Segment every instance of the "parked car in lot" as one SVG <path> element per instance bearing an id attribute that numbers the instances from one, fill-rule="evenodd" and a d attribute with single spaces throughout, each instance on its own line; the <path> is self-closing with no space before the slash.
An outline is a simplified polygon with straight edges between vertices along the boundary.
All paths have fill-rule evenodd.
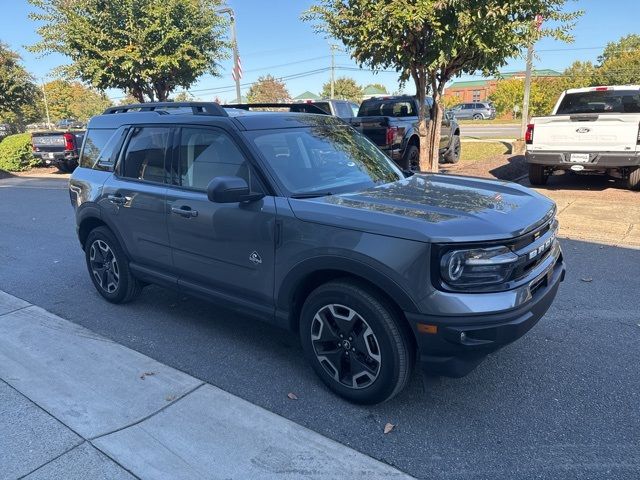
<path id="1" fill-rule="evenodd" d="M 9 136 L 11 133 L 11 126 L 8 124 L 0 124 L 0 141 L 7 136 Z"/>
<path id="2" fill-rule="evenodd" d="M 554 298 L 566 270 L 557 237 L 556 206 L 549 199 L 520 185 L 465 177 L 403 173 L 371 141 L 334 116 L 284 112 L 253 112 L 237 109 L 224 109 L 215 103 L 149 104 L 110 108 L 90 121 L 78 167 L 70 178 L 69 190 L 89 274 L 98 292 L 111 303 L 130 302 L 148 282 L 198 296 L 299 333 L 305 355 L 320 378 L 331 390 L 354 402 L 375 403 L 394 397 L 406 385 L 416 358 L 429 373 L 462 377 L 489 353 L 521 337 L 544 315 Z"/>
<path id="3" fill-rule="evenodd" d="M 84 123 L 75 119 L 62 119 L 56 123 L 55 127 L 58 129 L 68 130 L 71 129 L 84 129 L 85 125 Z"/>
<path id="4" fill-rule="evenodd" d="M 43 166 L 56 166 L 61 172 L 70 173 L 77 167 L 80 147 L 81 147 L 84 135 L 84 131 L 65 131 L 48 130 L 44 131 L 37 131 L 32 133 L 32 141 L 33 155 L 38 158 Z"/>
<path id="5" fill-rule="evenodd" d="M 554 170 L 566 170 L 583 173 L 604 173 L 621 179 L 628 189 L 640 189 L 640 85 L 605 86 L 571 89 L 562 93 L 550 116 L 533 118 L 527 128 L 525 140 L 526 146 L 526 159 L 529 164 L 529 179 L 532 185 L 544 185 Z"/>
<path id="6" fill-rule="evenodd" d="M 418 133 L 418 115 L 419 105 L 415 96 L 394 96 L 376 97 L 364 100 L 360 106 L 357 117 L 346 120 L 356 129 L 372 140 L 379 148 L 405 170 L 418 170 L 420 143 Z M 460 129 L 455 119 L 449 113 L 445 113 L 442 123 L 440 150 L 442 161 L 449 163 L 455 163 L 459 160 L 461 148 L 460 137 Z"/>
<path id="7" fill-rule="evenodd" d="M 320 108 L 330 114 L 344 119 L 356 116 L 359 108 L 357 104 L 347 100 L 326 99 L 315 101 L 307 102 Z"/>
<path id="8" fill-rule="evenodd" d="M 456 119 L 471 119 L 475 120 L 494 119 L 496 116 L 496 109 L 490 102 L 472 102 L 470 103 L 464 103 L 456 105 L 450 109 L 450 110 Z"/>

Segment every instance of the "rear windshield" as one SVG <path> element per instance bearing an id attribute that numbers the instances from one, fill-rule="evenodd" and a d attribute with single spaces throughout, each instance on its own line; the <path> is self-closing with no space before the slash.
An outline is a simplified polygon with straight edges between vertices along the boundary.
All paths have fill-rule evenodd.
<path id="1" fill-rule="evenodd" d="M 416 116 L 419 114 L 415 110 L 413 101 L 409 99 L 381 99 L 368 100 L 362 103 L 357 116 L 391 116 L 395 117 L 412 116 Z"/>
<path id="2" fill-rule="evenodd" d="M 569 93 L 565 95 L 557 110 L 556 114 L 560 115 L 586 113 L 640 113 L 640 92 L 637 90 L 608 90 L 604 91 L 594 91 L 575 93 Z"/>

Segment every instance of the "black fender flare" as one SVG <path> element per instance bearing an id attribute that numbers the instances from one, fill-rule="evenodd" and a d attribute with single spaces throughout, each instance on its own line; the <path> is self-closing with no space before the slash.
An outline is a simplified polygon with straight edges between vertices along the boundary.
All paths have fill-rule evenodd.
<path id="1" fill-rule="evenodd" d="M 415 302 L 400 285 L 387 275 L 372 266 L 355 259 L 340 256 L 322 255 L 303 260 L 290 270 L 279 285 L 276 306 L 278 310 L 288 312 L 293 302 L 299 284 L 312 274 L 324 271 L 335 271 L 361 278 L 365 281 L 372 284 L 387 294 L 403 311 L 417 313 L 418 308 Z"/>

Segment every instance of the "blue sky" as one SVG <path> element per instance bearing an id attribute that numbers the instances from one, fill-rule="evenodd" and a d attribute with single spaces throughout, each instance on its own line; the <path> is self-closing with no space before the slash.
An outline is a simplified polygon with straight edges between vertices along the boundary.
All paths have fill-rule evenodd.
<path id="1" fill-rule="evenodd" d="M 313 0 L 228 0 L 228 5 L 236 11 L 239 49 L 244 71 L 243 84 L 255 81 L 259 76 L 267 74 L 282 77 L 310 72 L 330 65 L 329 42 L 313 32 L 312 26 L 300 20 L 300 13 L 312 4 Z M 586 10 L 574 30 L 575 42 L 570 45 L 546 39 L 536 44 L 537 56 L 534 67 L 562 70 L 576 60 L 595 60 L 606 44 L 630 33 L 639 33 L 640 0 L 578 0 L 569 4 L 569 8 Z M 39 57 L 26 51 L 24 47 L 37 41 L 36 24 L 26 17 L 33 8 L 26 0 L 5 0 L 0 18 L 0 39 L 21 54 L 27 69 L 39 79 L 47 77 L 56 66 L 66 63 L 65 57 L 54 55 Z M 190 89 L 195 97 L 210 100 L 217 96 L 228 101 L 235 97 L 231 75 L 231 61 L 224 61 L 221 66 L 222 77 L 205 76 Z M 340 69 L 357 67 L 345 51 L 339 51 L 336 56 L 337 76 L 350 75 L 362 84 L 377 82 L 385 84 L 390 92 L 398 89 L 396 73 L 382 73 L 374 74 L 369 71 L 353 71 Z M 306 90 L 318 93 L 331 74 L 327 71 L 286 80 L 289 91 L 294 97 Z M 521 70 L 525 67 L 523 59 L 511 59 L 503 71 Z M 116 90 L 107 92 L 113 98 L 122 97 L 122 93 Z M 404 90 L 413 93 L 413 86 L 409 83 Z"/>

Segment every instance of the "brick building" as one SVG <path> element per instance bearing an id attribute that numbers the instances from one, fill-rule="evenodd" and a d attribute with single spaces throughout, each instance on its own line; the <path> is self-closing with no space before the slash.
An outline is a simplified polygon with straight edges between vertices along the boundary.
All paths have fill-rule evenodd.
<path id="1" fill-rule="evenodd" d="M 459 103 L 478 102 L 488 100 L 489 96 L 495 91 L 497 82 L 502 79 L 524 79 L 525 71 L 519 72 L 510 72 L 501 74 L 501 78 L 487 78 L 478 80 L 462 81 L 456 81 L 446 88 L 444 94 L 445 99 L 455 99 Z M 533 70 L 532 74 L 532 78 L 561 76 L 561 73 L 548 69 Z"/>

